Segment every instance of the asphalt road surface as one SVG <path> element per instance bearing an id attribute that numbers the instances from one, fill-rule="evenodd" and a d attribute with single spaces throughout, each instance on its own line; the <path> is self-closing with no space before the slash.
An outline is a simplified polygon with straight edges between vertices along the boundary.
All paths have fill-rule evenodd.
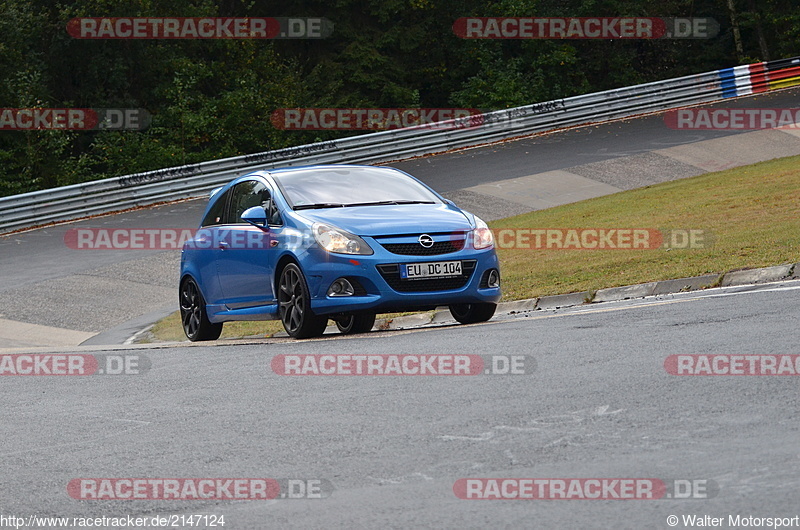
<path id="1" fill-rule="evenodd" d="M 146 324 L 175 309 L 178 251 L 75 251 L 64 245 L 64 232 L 73 227 L 183 228 L 196 226 L 204 201 L 190 201 L 58 226 L 0 238 L 0 348 L 36 345 L 35 339 L 69 335 L 51 354 L 95 354 L 107 372 L 110 356 L 138 356 L 143 374 L 90 376 L 9 376 L 1 378 L 0 527 L 14 526 L 6 517 L 61 516 L 70 518 L 63 527 L 78 527 L 72 517 L 183 516 L 182 527 L 211 527 L 212 518 L 185 520 L 190 515 L 224 516 L 225 528 L 525 527 L 548 528 L 685 528 L 683 515 L 721 517 L 718 527 L 729 527 L 729 516 L 796 517 L 800 472 L 797 378 L 789 376 L 675 376 L 667 372 L 664 361 L 671 355 L 796 355 L 800 282 L 722 289 L 506 317 L 484 324 L 303 341 L 267 340 L 218 345 L 112 348 Z M 489 219 L 797 152 L 799 135 L 785 132 L 673 131 L 657 115 L 582 128 L 393 164 L 419 177 L 461 205 Z M 522 355 L 528 375 L 426 376 L 281 376 L 273 372 L 272 361 L 305 354 Z M 324 499 L 235 500 L 221 492 L 222 500 L 84 500 L 67 486 L 80 479 L 292 479 L 303 480 L 309 490 L 323 483 Z M 554 479 L 576 484 L 572 479 L 640 479 L 637 484 L 673 484 L 672 498 L 644 499 L 463 500 L 453 488 L 467 479 Z M 796 107 L 800 88 L 716 104 L 735 107 Z M 33 341 L 6 331 L 20 325 L 42 326 Z M 694 484 L 693 498 L 677 500 L 676 484 Z M 92 346 L 71 346 L 94 334 Z"/>
<path id="2" fill-rule="evenodd" d="M 693 514 L 722 517 L 727 528 L 729 516 L 792 517 L 799 515 L 800 450 L 798 378 L 789 376 L 678 376 L 667 373 L 665 361 L 670 355 L 796 355 L 800 281 L 754 287 L 738 287 L 515 316 L 483 324 L 308 341 L 266 340 L 252 344 L 85 351 L 94 355 L 138 355 L 151 369 L 138 375 L 3 377 L 0 514 L 79 517 L 225 515 L 225 529 L 296 528 L 488 528 L 670 528 L 667 518 Z M 327 481 L 334 489 L 326 498 L 257 500 L 77 500 L 68 495 L 67 484 L 79 478 L 290 478 Z M 529 375 L 425 376 L 281 376 L 272 371 L 274 357 L 308 354 L 524 355 Z M 462 500 L 455 495 L 453 485 L 463 478 L 622 478 L 705 481 L 706 493 L 694 489 L 692 499 L 598 500 Z"/>
<path id="3" fill-rule="evenodd" d="M 578 200 L 782 156 L 800 154 L 800 134 L 795 131 L 701 131 L 673 130 L 665 125 L 663 115 L 659 114 L 590 126 L 391 164 L 416 176 L 455 201 L 459 206 L 490 220 Z M 109 228 L 196 228 L 206 200 L 194 200 L 0 237 L 0 349 L 55 344 L 120 344 L 145 326 L 176 310 L 179 251 L 99 250 L 73 250 L 64 245 L 64 233 L 76 227 Z M 713 107 L 797 108 L 800 87 L 718 102 Z M 2 329 L 35 325 L 31 340 Z M 68 330 L 66 340 L 58 341 L 64 333 L 60 330 Z"/>

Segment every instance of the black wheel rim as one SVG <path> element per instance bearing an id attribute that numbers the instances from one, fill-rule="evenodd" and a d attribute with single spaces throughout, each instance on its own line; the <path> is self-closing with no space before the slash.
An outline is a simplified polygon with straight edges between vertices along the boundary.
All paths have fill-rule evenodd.
<path id="1" fill-rule="evenodd" d="M 302 326 L 306 310 L 306 302 L 302 284 L 302 280 L 298 272 L 293 268 L 286 268 L 282 274 L 279 289 L 279 299 L 281 319 L 285 328 L 290 334 L 295 332 Z"/>
<path id="2" fill-rule="evenodd" d="M 200 326 L 202 310 L 198 288 L 193 281 L 186 281 L 181 292 L 180 307 L 181 311 L 183 328 L 187 337 L 192 337 L 196 335 Z"/>

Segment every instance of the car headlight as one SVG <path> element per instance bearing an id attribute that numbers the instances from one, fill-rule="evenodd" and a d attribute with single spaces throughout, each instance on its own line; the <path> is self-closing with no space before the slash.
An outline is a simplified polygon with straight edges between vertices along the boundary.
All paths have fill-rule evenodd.
<path id="1" fill-rule="evenodd" d="M 365 241 L 358 236 L 333 226 L 318 222 L 313 224 L 312 228 L 312 232 L 315 239 L 320 246 L 327 251 L 333 253 L 365 255 L 370 255 L 374 252 Z"/>
<path id="2" fill-rule="evenodd" d="M 476 224 L 476 228 L 472 231 L 473 247 L 478 250 L 493 246 L 494 240 L 492 231 L 484 221 L 475 215 L 474 217 Z"/>

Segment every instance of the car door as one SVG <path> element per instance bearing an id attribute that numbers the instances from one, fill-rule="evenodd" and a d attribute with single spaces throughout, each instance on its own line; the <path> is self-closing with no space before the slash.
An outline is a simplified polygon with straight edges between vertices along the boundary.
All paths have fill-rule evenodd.
<path id="1" fill-rule="evenodd" d="M 223 294 L 219 283 L 217 261 L 220 251 L 215 242 L 220 240 L 219 235 L 226 223 L 225 217 L 228 207 L 231 189 L 212 199 L 213 203 L 203 220 L 199 230 L 194 234 L 185 257 L 193 262 L 196 275 L 207 304 L 211 307 L 210 312 L 215 312 L 224 309 Z"/>
<path id="2" fill-rule="evenodd" d="M 232 187 L 226 218 L 227 222 L 219 236 L 219 248 L 216 259 L 219 282 L 224 298 L 225 306 L 231 309 L 238 309 L 268 305 L 274 301 L 274 269 L 276 252 L 272 250 L 269 230 L 263 230 L 242 220 L 242 213 L 253 206 L 270 207 L 272 192 L 263 181 L 255 179 L 241 182 Z"/>

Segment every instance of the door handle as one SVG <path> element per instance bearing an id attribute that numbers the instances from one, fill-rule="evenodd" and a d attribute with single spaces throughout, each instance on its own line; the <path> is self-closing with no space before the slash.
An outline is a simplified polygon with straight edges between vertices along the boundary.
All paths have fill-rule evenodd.
<path id="1" fill-rule="evenodd" d="M 229 244 L 228 243 L 224 241 L 220 241 L 219 244 L 220 249 L 223 250 L 228 248 L 229 246 Z"/>

